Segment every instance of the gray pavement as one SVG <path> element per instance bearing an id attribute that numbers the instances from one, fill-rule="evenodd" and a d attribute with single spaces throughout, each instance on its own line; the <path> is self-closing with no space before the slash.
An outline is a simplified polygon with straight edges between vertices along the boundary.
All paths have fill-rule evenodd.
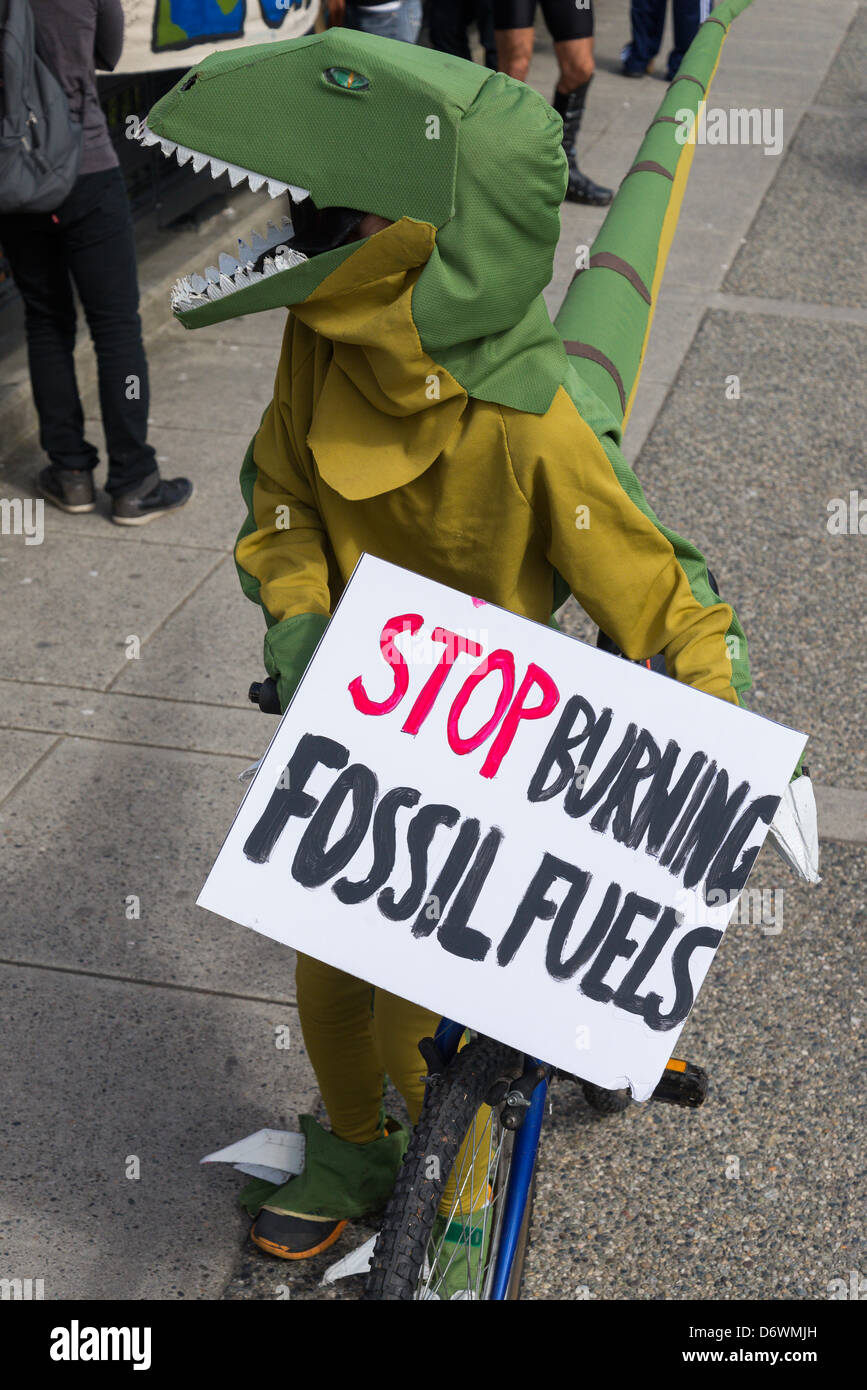
<path id="1" fill-rule="evenodd" d="M 861 393 L 867 342 L 862 136 L 867 8 L 850 0 L 757 0 L 729 37 L 709 104 L 784 108 L 785 147 L 778 158 L 752 146 L 698 148 L 625 447 L 660 515 L 702 545 L 750 636 L 757 711 L 805 729 L 822 812 L 823 884 L 807 890 L 766 849 L 750 885 L 773 893 L 777 921 L 732 926 L 677 1051 L 709 1068 L 713 1095 L 695 1116 L 646 1105 L 601 1122 L 568 1081 L 555 1087 L 543 1149 L 525 1297 L 541 1299 L 826 1299 L 829 1281 L 866 1266 L 859 1246 L 857 1094 L 865 1006 L 858 959 L 867 865 L 867 758 L 863 741 L 865 536 L 827 534 L 828 501 L 867 485 Z M 251 194 L 198 230 L 141 237 L 143 305 L 152 383 L 152 433 L 164 473 L 193 476 L 198 496 L 183 514 L 133 532 L 47 509 L 43 545 L 0 536 L 0 729 L 0 831 L 4 852 L 4 938 L 0 956 L 7 1090 L 0 1143 L 0 1276 L 45 1279 L 45 1298 L 275 1298 L 283 1285 L 295 1299 L 358 1297 L 357 1281 L 323 1292 L 317 1268 L 285 1266 L 251 1250 L 236 1202 L 237 1175 L 198 1167 L 202 1154 L 263 1126 L 292 1127 L 296 1111 L 321 1108 L 297 1023 L 290 951 L 195 908 L 195 898 L 240 796 L 236 774 L 265 747 L 271 726 L 245 706 L 246 685 L 261 669 L 261 617 L 240 594 L 230 554 L 241 513 L 236 471 L 270 393 L 283 316 L 261 315 L 190 335 L 168 321 L 167 285 L 259 216 Z M 616 70 L 628 23 L 627 0 L 599 0 L 597 66 L 580 159 L 594 179 L 615 183 L 625 172 L 665 87 L 656 77 L 625 83 Z M 0 360 L 0 498 L 29 497 L 39 458 L 20 345 Z M 605 213 L 567 205 L 549 304 L 555 309 L 571 276 L 576 245 L 590 242 Z M 556 78 L 551 44 L 541 30 L 530 80 L 549 96 Z M 92 437 L 101 444 L 88 344 L 78 351 Z M 336 1259 L 370 1232 L 356 1225 L 333 1250 Z M 590 636 L 586 619 L 571 605 L 569 630 Z M 289 1024 L 293 1047 L 275 1047 L 275 1027 Z M 726 400 L 725 377 L 739 377 L 740 399 Z"/>

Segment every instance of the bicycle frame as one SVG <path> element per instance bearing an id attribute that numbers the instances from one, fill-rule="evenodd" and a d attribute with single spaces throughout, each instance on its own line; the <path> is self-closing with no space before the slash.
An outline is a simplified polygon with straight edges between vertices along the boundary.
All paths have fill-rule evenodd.
<path id="1" fill-rule="evenodd" d="M 541 1129 L 548 1086 L 548 1079 L 542 1079 L 535 1088 L 522 1125 L 516 1132 L 505 1196 L 503 1216 L 490 1291 L 490 1301 L 505 1301 L 523 1217 L 529 1195 Z M 443 1060 L 450 1063 L 456 1053 L 464 1030 L 463 1026 L 447 1018 L 442 1018 L 436 1032 L 435 1040 Z M 525 1066 L 541 1065 L 537 1059 L 525 1057 Z"/>

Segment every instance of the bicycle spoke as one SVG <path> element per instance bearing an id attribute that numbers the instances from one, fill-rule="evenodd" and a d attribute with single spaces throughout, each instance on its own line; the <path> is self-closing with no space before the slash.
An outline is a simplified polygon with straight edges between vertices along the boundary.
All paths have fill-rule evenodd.
<path id="1" fill-rule="evenodd" d="M 498 1179 L 506 1133 L 501 1127 L 497 1113 L 490 1109 L 480 1135 L 474 1127 L 469 1131 L 462 1147 L 460 1169 L 454 1174 L 456 1186 L 455 1194 L 444 1222 L 444 1233 L 456 1219 L 463 1228 L 467 1238 L 458 1241 L 445 1263 L 444 1241 L 435 1249 L 430 1241 L 415 1296 L 420 1299 L 437 1297 L 463 1247 L 463 1259 L 466 1264 L 466 1287 L 472 1297 L 480 1298 L 483 1286 L 487 1285 L 488 1265 L 493 1249 L 488 1249 L 488 1260 L 481 1258 L 489 1231 L 498 1226 L 502 1202 L 502 1186 Z M 490 1195 L 481 1208 L 473 1208 L 472 1203 L 480 1181 L 485 1183 Z M 473 1233 L 481 1230 L 480 1256 L 474 1276 L 472 1269 Z M 475 1219 L 482 1212 L 480 1224 Z M 465 1199 L 470 1209 L 465 1211 Z"/>

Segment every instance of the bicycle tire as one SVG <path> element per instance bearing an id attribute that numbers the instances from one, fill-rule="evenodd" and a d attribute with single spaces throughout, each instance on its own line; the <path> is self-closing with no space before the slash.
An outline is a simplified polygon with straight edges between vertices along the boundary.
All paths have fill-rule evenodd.
<path id="1" fill-rule="evenodd" d="M 431 1078 L 426 1090 L 425 1101 L 385 1211 L 373 1255 L 363 1298 L 368 1301 L 410 1301 L 416 1298 L 434 1221 L 445 1186 L 464 1140 L 497 1080 L 517 1071 L 515 1050 L 483 1037 L 472 1040 L 456 1056 L 441 1076 Z M 430 1176 L 432 1158 L 437 1158 L 436 1177 Z"/>
<path id="2" fill-rule="evenodd" d="M 628 1108 L 631 1103 L 631 1097 L 628 1090 L 608 1090 L 595 1084 L 582 1080 L 581 1085 L 584 1096 L 589 1106 L 598 1114 L 608 1116 L 619 1113 Z"/>

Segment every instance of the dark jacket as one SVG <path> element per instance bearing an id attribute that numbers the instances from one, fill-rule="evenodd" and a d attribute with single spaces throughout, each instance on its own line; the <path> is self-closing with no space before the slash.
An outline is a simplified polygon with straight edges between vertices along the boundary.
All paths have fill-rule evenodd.
<path id="1" fill-rule="evenodd" d="M 97 92 L 96 67 L 111 71 L 116 65 L 122 52 L 124 19 L 120 0 L 30 0 L 40 42 L 40 48 L 67 96 L 72 115 L 84 125 L 80 175 L 115 167 L 119 162 L 113 147 Z"/>

